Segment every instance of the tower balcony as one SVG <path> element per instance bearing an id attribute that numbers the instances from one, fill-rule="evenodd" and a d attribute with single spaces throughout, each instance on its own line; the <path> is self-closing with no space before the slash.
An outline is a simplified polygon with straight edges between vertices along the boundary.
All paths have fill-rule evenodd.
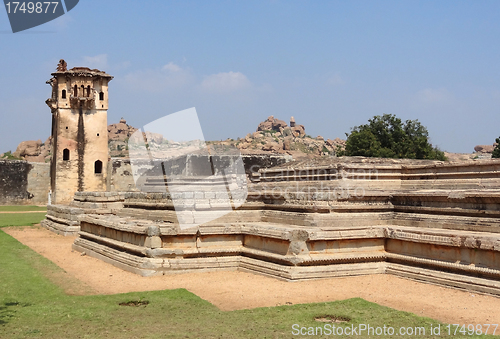
<path id="1" fill-rule="evenodd" d="M 70 99 L 70 104 L 71 108 L 77 109 L 81 107 L 84 109 L 89 110 L 94 108 L 95 106 L 95 99 L 92 97 L 75 97 L 71 96 Z"/>

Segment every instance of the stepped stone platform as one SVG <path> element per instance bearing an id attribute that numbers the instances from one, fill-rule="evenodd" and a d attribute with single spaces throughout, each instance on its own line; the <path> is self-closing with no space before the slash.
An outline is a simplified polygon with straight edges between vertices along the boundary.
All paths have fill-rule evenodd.
<path id="1" fill-rule="evenodd" d="M 219 215 L 216 194 L 201 205 L 193 204 L 195 210 L 193 227 L 181 228 L 175 212 L 172 192 L 148 193 L 133 192 L 123 193 L 119 206 L 106 214 L 86 212 L 79 216 L 80 230 L 73 248 L 129 271 L 145 276 L 200 270 L 243 270 L 267 275 L 286 280 L 313 279 L 338 276 L 383 273 L 500 296 L 500 161 L 486 161 L 457 164 L 433 162 L 410 163 L 403 161 L 356 161 L 345 163 L 336 162 L 308 164 L 292 162 L 280 167 L 262 170 L 251 175 L 247 183 L 248 193 L 244 202 L 228 214 Z M 165 183 L 156 179 L 149 183 L 159 188 Z M 197 216 L 211 221 L 196 225 Z M 227 191 L 231 200 L 236 199 Z"/>
<path id="2" fill-rule="evenodd" d="M 58 234 L 65 235 L 77 235 L 80 230 L 80 217 L 85 214 L 111 214 L 112 209 L 117 209 L 122 208 L 125 194 L 120 192 L 76 192 L 70 205 L 47 205 L 47 210 L 46 219 L 42 220 L 41 226 L 46 228 Z"/>

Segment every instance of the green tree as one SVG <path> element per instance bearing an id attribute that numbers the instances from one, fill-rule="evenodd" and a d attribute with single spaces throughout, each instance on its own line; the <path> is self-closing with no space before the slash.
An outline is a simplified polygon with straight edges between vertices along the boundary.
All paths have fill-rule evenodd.
<path id="1" fill-rule="evenodd" d="M 404 123 L 394 115 L 388 114 L 381 116 L 376 116 L 369 120 L 367 124 L 354 127 L 347 136 L 346 146 L 344 155 L 373 157 L 396 158 L 425 159 L 429 159 L 446 160 L 444 153 L 429 143 L 429 138 L 427 129 L 417 120 L 408 120 Z"/>
<path id="2" fill-rule="evenodd" d="M 492 158 L 500 158 L 500 137 L 495 140 L 497 144 L 497 145 L 494 149 L 492 153 Z"/>

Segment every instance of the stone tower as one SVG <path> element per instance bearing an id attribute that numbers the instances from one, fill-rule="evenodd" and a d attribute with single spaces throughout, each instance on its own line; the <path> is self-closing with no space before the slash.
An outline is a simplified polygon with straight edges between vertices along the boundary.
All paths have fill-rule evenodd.
<path id="1" fill-rule="evenodd" d="M 51 108 L 52 116 L 52 133 L 51 186 L 53 204 L 64 204 L 72 201 L 75 191 L 106 191 L 108 155 L 107 112 L 108 108 L 108 83 L 113 77 L 100 70 L 83 67 L 76 67 L 68 70 L 65 61 L 61 60 L 58 65 L 56 72 L 52 73 L 52 78 L 46 82 L 52 86 L 52 97 L 45 102 Z"/>

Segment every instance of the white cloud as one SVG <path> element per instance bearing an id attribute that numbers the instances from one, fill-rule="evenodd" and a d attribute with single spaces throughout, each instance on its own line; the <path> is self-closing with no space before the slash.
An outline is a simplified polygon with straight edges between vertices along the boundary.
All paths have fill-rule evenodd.
<path id="1" fill-rule="evenodd" d="M 427 88 L 421 90 L 416 93 L 416 98 L 419 102 L 427 104 L 446 104 L 450 103 L 454 101 L 454 96 L 451 92 L 444 88 L 432 89 L 434 88 Z"/>
<path id="2" fill-rule="evenodd" d="M 177 65 L 172 62 L 169 62 L 169 63 L 163 66 L 162 69 L 163 70 L 165 71 L 176 72 L 182 71 L 182 69 L 181 67 Z"/>
<path id="3" fill-rule="evenodd" d="M 159 69 L 150 69 L 140 70 L 130 73 L 124 77 L 124 81 L 129 86 L 138 89 L 156 92 L 166 89 L 184 88 L 188 85 L 194 83 L 194 77 L 189 69 L 182 68 L 172 62 L 170 62 Z"/>
<path id="4" fill-rule="evenodd" d="M 214 92 L 230 92 L 245 89 L 251 88 L 252 84 L 245 75 L 240 72 L 234 72 L 226 72 L 215 74 L 209 75 L 202 81 L 200 86 L 204 90 Z"/>

